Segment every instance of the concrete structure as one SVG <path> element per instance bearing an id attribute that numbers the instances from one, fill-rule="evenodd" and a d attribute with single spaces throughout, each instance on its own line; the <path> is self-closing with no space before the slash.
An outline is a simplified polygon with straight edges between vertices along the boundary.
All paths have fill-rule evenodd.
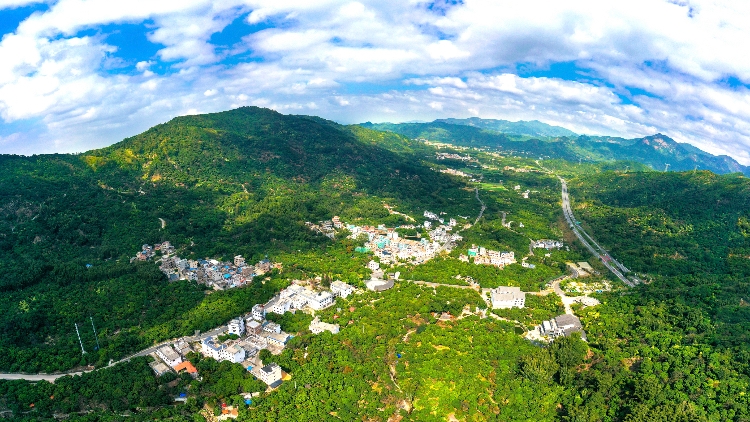
<path id="1" fill-rule="evenodd" d="M 366 285 L 369 290 L 379 292 L 387 290 L 394 286 L 394 280 L 390 279 L 388 280 L 370 280 L 366 282 Z"/>
<path id="2" fill-rule="evenodd" d="M 171 371 L 170 370 L 169 366 L 161 362 L 155 361 L 150 363 L 149 365 L 157 376 L 160 376 L 167 372 Z"/>
<path id="3" fill-rule="evenodd" d="M 245 321 L 241 318 L 236 318 L 231 320 L 227 326 L 227 331 L 229 334 L 233 334 L 238 336 L 242 336 L 245 332 Z"/>
<path id="4" fill-rule="evenodd" d="M 309 328 L 311 332 L 315 334 L 319 334 L 324 331 L 328 331 L 334 334 L 338 334 L 340 330 L 339 324 L 331 324 L 322 322 L 317 316 L 310 324 Z"/>
<path id="5" fill-rule="evenodd" d="M 580 332 L 582 339 L 586 340 L 586 336 L 581 324 L 579 318 L 574 315 L 568 314 L 564 314 L 543 323 L 539 327 L 540 334 L 554 339 L 561 336 L 568 336 L 575 332 Z"/>
<path id="6" fill-rule="evenodd" d="M 346 298 L 355 291 L 354 287 L 343 282 L 338 280 L 332 282 L 330 287 L 331 293 L 335 296 L 339 297 Z"/>
<path id="7" fill-rule="evenodd" d="M 253 306 L 252 311 L 252 317 L 258 321 L 262 321 L 265 317 L 266 313 L 265 306 L 262 304 L 257 304 Z"/>
<path id="8" fill-rule="evenodd" d="M 525 307 L 525 292 L 520 291 L 520 287 L 508 286 L 501 286 L 491 290 L 490 297 L 493 309 L 509 309 L 514 307 L 521 308 Z"/>
<path id="9" fill-rule="evenodd" d="M 270 344 L 275 345 L 279 347 L 285 347 L 286 343 L 289 341 L 290 337 L 288 334 L 282 332 L 280 333 L 271 332 L 266 334 L 266 337 L 269 343 Z"/>
<path id="10" fill-rule="evenodd" d="M 182 357 L 169 345 L 164 346 L 159 348 L 156 352 L 160 359 L 164 361 L 169 367 L 175 367 L 183 361 Z"/>
<path id="11" fill-rule="evenodd" d="M 249 334 L 259 334 L 262 330 L 262 325 L 259 321 L 253 320 L 251 320 L 247 322 L 246 328 L 246 332 Z"/>
<path id="12" fill-rule="evenodd" d="M 234 257 L 234 265 L 237 267 L 241 267 L 245 265 L 246 264 L 245 259 L 240 255 L 238 255 Z"/>

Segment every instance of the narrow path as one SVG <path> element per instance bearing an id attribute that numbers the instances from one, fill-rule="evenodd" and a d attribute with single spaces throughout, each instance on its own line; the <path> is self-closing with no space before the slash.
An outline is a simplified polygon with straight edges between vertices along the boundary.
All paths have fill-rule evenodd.
<path id="1" fill-rule="evenodd" d="M 166 226 L 166 222 L 163 218 L 159 218 L 159 219 L 161 223 L 161 229 L 164 229 Z"/>
<path id="2" fill-rule="evenodd" d="M 467 285 L 458 285 L 448 284 L 429 282 L 417 280 L 408 280 L 415 284 L 421 285 L 434 288 L 439 287 L 448 287 L 464 289 L 478 290 L 478 288 L 473 286 Z"/>

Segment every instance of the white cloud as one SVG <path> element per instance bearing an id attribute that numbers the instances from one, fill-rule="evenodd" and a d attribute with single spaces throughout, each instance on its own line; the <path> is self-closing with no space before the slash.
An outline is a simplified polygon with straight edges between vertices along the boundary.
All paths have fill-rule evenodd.
<path id="1" fill-rule="evenodd" d="M 728 153 L 750 164 L 750 90 L 726 86 L 721 80 L 731 76 L 750 84 L 750 46 L 736 41 L 750 38 L 750 4 L 725 0 L 690 2 L 692 9 L 669 1 L 639 0 L 623 3 L 574 0 L 568 2 L 467 0 L 436 14 L 419 1 L 255 0 L 167 0 L 163 1 L 57 0 L 46 11 L 32 15 L 0 40 L 0 117 L 7 122 L 36 118 L 43 127 L 37 131 L 40 151 L 68 151 L 106 144 L 182 113 L 218 110 L 249 103 L 297 112 L 309 112 L 348 122 L 382 118 L 405 120 L 455 116 L 472 116 L 543 120 L 579 131 L 636 136 L 659 131 L 717 153 Z M 80 30 L 115 23 L 140 23 L 147 20 L 152 27 L 147 38 L 160 46 L 156 58 L 144 58 L 134 65 L 134 73 L 107 73 L 107 66 L 117 62 L 119 53 L 100 36 L 76 36 Z M 245 13 L 247 23 L 271 25 L 248 36 L 228 51 L 216 49 L 210 38 Z M 589 74 L 578 82 L 549 77 L 520 77 L 513 71 L 519 64 L 542 70 L 554 63 L 574 61 Z M 2 151 L 19 151 L 24 134 L 3 137 L 0 147 Z M 222 65 L 226 55 L 246 53 L 256 60 Z M 31 3 L 21 0 L 0 0 L 0 8 Z M 168 68 L 162 76 L 154 70 Z M 358 94 L 358 84 L 368 87 Z"/>

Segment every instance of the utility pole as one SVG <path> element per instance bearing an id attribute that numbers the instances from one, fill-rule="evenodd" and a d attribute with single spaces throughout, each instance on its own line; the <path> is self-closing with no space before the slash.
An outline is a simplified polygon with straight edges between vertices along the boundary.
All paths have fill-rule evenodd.
<path id="1" fill-rule="evenodd" d="M 671 164 L 667 163 L 665 168 L 665 172 L 667 172 L 669 167 L 671 166 L 669 165 Z"/>
<path id="2" fill-rule="evenodd" d="M 100 346 L 99 347 L 98 337 L 93 320 L 93 319 L 90 315 L 90 320 L 92 325 L 93 331 L 95 335 L 96 343 L 97 345 L 96 350 L 99 350 Z"/>
<path id="3" fill-rule="evenodd" d="M 81 345 L 82 354 L 86 354 L 86 352 L 83 346 L 78 328 L 77 323 L 74 323 L 76 331 L 79 341 L 80 347 Z"/>

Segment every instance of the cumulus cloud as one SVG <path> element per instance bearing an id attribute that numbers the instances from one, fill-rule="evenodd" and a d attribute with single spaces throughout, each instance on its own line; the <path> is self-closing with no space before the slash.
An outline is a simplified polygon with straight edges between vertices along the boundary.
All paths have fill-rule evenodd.
<path id="1" fill-rule="evenodd" d="M 34 121 L 34 143 L 29 132 L 3 136 L 0 152 L 41 152 L 81 150 L 108 144 L 180 114 L 214 111 L 251 104 L 297 113 L 313 113 L 344 122 L 474 116 L 513 119 L 538 119 L 586 133 L 640 136 L 658 131 L 716 153 L 726 153 L 750 164 L 750 96 L 745 84 L 750 84 L 750 47 L 737 41 L 749 37 L 750 4 L 726 0 L 681 2 L 644 0 L 621 3 L 574 0 L 568 2 L 471 0 L 428 6 L 422 1 L 376 0 L 347 1 L 325 0 L 195 0 L 167 1 L 59 0 L 27 18 L 0 40 L 0 114 L 4 122 Z M 147 40 L 158 47 L 156 55 L 131 61 L 131 71 L 110 71 L 111 63 L 129 64 L 118 57 L 120 45 L 109 45 L 106 37 L 80 32 L 118 23 L 148 23 Z M 251 33 L 235 40 L 231 48 L 217 48 L 211 38 L 239 19 Z M 554 63 L 566 63 L 585 75 L 544 73 Z M 0 0 L 0 9 L 35 3 L 27 0 Z M 528 69 L 544 76 L 526 76 L 516 68 Z"/>

